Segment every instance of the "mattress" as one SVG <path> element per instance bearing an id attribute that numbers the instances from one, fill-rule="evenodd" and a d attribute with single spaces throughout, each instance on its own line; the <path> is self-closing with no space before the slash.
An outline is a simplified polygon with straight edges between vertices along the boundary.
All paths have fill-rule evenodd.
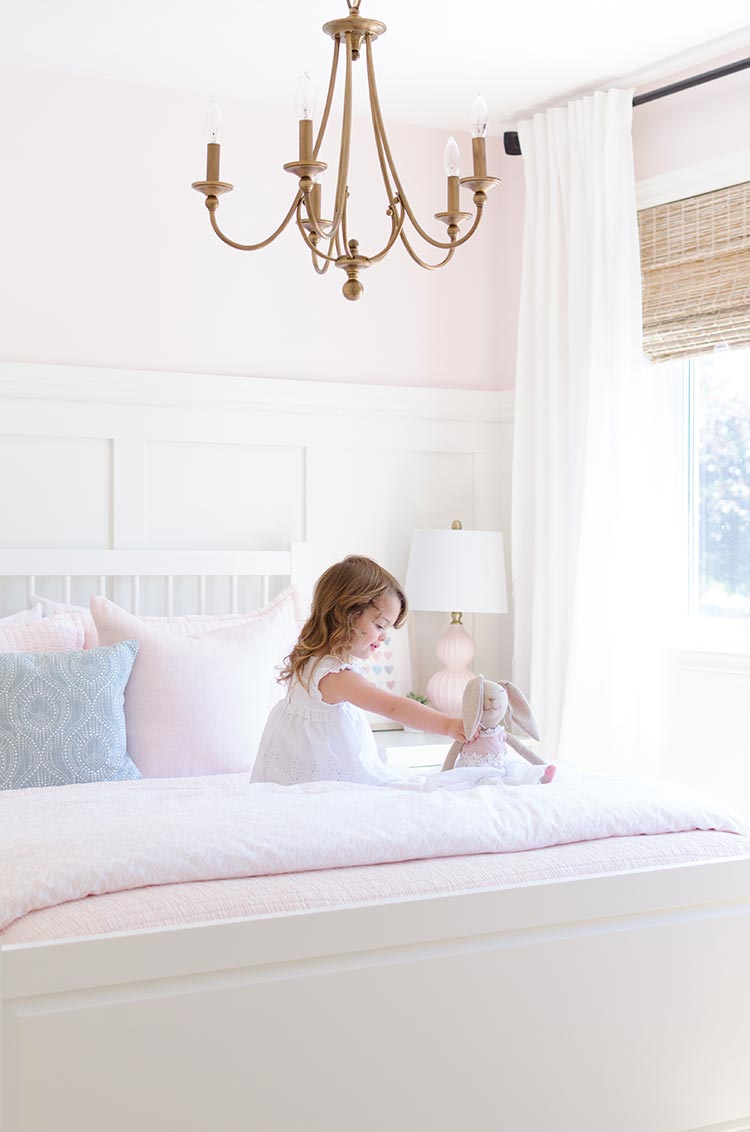
<path id="1" fill-rule="evenodd" d="M 155 885 L 87 897 L 30 912 L 0 931 L 0 945 L 6 946 L 264 916 L 450 894 L 464 891 L 505 888 L 750 856 L 750 838 L 727 832 L 693 830 L 675 833 L 613 837 L 509 853 L 486 853 L 241 878 Z"/>

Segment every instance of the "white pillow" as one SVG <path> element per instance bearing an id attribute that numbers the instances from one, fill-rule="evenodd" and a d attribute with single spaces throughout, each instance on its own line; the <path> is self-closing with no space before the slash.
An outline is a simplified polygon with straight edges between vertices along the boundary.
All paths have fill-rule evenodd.
<path id="1" fill-rule="evenodd" d="M 6 625 L 11 624 L 22 624 L 41 619 L 43 615 L 42 606 L 40 602 L 36 599 L 31 599 L 36 602 L 31 608 L 22 610 L 16 613 L 0 618 L 0 624 Z"/>
<path id="2" fill-rule="evenodd" d="M 126 640 L 139 641 L 139 651 L 124 695 L 129 754 L 144 777 L 175 777 L 251 771 L 268 711 L 283 693 L 276 682 L 277 668 L 292 649 L 298 635 L 302 614 L 298 593 L 290 587 L 243 624 L 186 637 L 149 624 L 102 597 L 91 598 L 91 609 L 100 644 L 109 645 Z"/>

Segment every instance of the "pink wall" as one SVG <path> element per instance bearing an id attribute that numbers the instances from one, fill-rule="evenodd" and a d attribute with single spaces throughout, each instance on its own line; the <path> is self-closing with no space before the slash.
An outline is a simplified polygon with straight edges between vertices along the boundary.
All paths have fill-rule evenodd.
<path id="1" fill-rule="evenodd" d="M 636 179 L 641 180 L 687 166 L 709 161 L 748 146 L 746 125 L 750 103 L 750 70 L 745 70 L 635 108 L 633 116 L 633 141 Z M 742 50 L 706 61 L 699 66 L 669 76 L 659 82 L 639 89 L 638 93 L 666 85 L 692 75 L 706 72 L 747 56 L 750 52 L 747 47 Z"/>
<path id="2" fill-rule="evenodd" d="M 339 292 L 345 275 L 334 267 L 324 279 L 316 278 L 296 230 L 288 229 L 272 247 L 252 254 L 229 249 L 212 234 L 203 200 L 189 185 L 204 176 L 206 98 L 194 94 L 84 78 L 54 72 L 7 66 L 0 68 L 0 107 L 7 120 L 2 131 L 16 176 L 6 179 L 1 238 L 0 307 L 3 325 L 0 359 L 64 364 L 481 389 L 508 388 L 513 381 L 522 168 L 502 155 L 498 139 L 491 145 L 491 172 L 507 168 L 507 182 L 491 196 L 481 230 L 442 272 L 421 272 L 398 244 L 383 263 L 362 274 L 366 292 L 359 303 L 348 303 Z M 280 167 L 296 155 L 296 124 L 292 113 L 229 101 L 223 105 L 225 125 L 221 175 L 237 186 L 218 211 L 226 234 L 243 243 L 263 239 L 283 216 L 297 183 Z M 443 132 L 403 126 L 391 130 L 391 145 L 413 205 L 430 233 L 442 235 L 431 213 L 444 209 Z M 385 241 L 384 197 L 373 158 L 354 150 L 350 228 L 365 254 Z M 468 166 L 469 136 L 458 138 Z M 364 123 L 369 153 L 372 129 Z"/>
<path id="3" fill-rule="evenodd" d="M 400 246 L 362 277 L 366 295 L 353 305 L 339 295 L 344 273 L 332 268 L 327 278 L 316 278 L 294 229 L 260 253 L 238 253 L 226 247 L 211 233 L 202 199 L 188 187 L 204 174 L 203 95 L 96 80 L 27 68 L 0 66 L 0 103 L 7 154 L 13 156 L 17 180 L 5 179 L 0 246 L 5 271 L 0 272 L 1 360 L 477 389 L 508 389 L 513 387 L 523 224 L 523 159 L 505 157 L 500 139 L 490 140 L 490 166 L 503 182 L 490 198 L 481 230 L 446 269 L 431 274 L 416 268 Z M 280 166 L 294 155 L 297 131 L 292 113 L 236 102 L 222 104 L 226 121 L 221 174 L 237 186 L 220 208 L 219 219 L 229 235 L 240 241 L 260 240 L 279 222 L 295 184 Z M 635 109 L 633 130 L 636 176 L 640 179 L 719 156 L 743 146 L 736 126 L 746 118 L 750 73 L 746 72 Z M 413 205 L 430 232 L 440 234 L 431 214 L 443 208 L 442 131 L 393 125 L 390 141 Z M 365 149 L 354 149 L 350 230 L 366 252 L 383 241 L 387 223 L 368 126 Z M 692 70 L 705 70 L 732 59 L 728 55 Z M 469 137 L 460 137 L 466 163 Z"/>

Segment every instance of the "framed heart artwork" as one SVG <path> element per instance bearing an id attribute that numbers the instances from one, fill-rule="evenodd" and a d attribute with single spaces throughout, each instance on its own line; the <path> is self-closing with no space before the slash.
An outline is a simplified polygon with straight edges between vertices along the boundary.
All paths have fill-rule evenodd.
<path id="1" fill-rule="evenodd" d="M 362 670 L 367 679 L 377 687 L 401 696 L 405 696 L 416 687 L 416 678 L 414 624 L 411 617 L 407 616 L 405 624 L 399 630 L 391 630 L 382 644 L 367 661 L 362 662 Z M 374 730 L 386 730 L 401 729 L 401 725 L 392 720 L 369 712 L 368 717 Z"/>

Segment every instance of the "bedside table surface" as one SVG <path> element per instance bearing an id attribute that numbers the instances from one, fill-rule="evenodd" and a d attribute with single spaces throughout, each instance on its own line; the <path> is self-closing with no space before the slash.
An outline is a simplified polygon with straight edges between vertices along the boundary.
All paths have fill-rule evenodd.
<path id="1" fill-rule="evenodd" d="M 400 730 L 374 732 L 376 743 L 382 758 L 387 765 L 395 767 L 437 769 L 441 767 L 446 755 L 453 741 L 447 736 L 420 732 L 413 732 Z"/>

